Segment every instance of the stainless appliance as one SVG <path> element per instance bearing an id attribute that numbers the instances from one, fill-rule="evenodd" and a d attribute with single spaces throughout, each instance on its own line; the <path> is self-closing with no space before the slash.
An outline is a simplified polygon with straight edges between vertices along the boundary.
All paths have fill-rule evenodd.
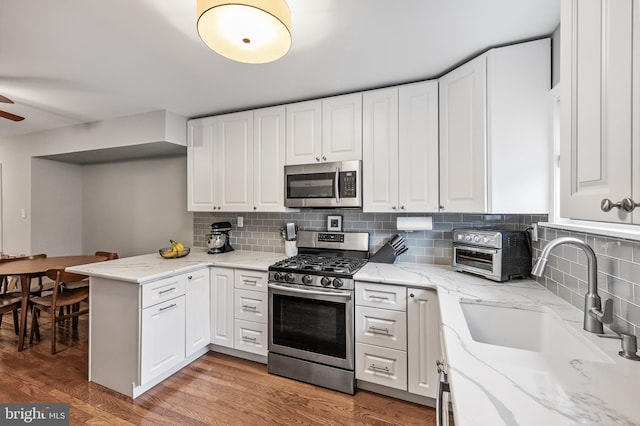
<path id="1" fill-rule="evenodd" d="M 320 232 L 298 231 L 298 255 L 273 264 L 269 268 L 268 294 L 269 312 L 268 372 L 351 394 L 355 391 L 354 354 L 354 275 L 368 260 L 369 233 Z"/>
<path id="2" fill-rule="evenodd" d="M 476 274 L 492 280 L 500 282 L 529 276 L 532 268 L 531 248 L 527 231 L 521 231 L 498 229 L 454 229 L 453 234 L 452 250 L 453 248 L 452 265 L 454 270 Z"/>
<path id="3" fill-rule="evenodd" d="M 332 162 L 285 166 L 285 207 L 294 207 L 327 208 L 346 207 L 353 208 L 362 207 L 361 181 L 362 171 L 361 161 L 354 161 Z"/>
<path id="4" fill-rule="evenodd" d="M 232 228 L 231 223 L 227 222 L 218 222 L 211 224 L 211 233 L 206 237 L 208 238 L 207 242 L 209 249 L 208 254 L 214 254 L 228 252 L 234 250 L 229 243 L 229 234 Z"/>

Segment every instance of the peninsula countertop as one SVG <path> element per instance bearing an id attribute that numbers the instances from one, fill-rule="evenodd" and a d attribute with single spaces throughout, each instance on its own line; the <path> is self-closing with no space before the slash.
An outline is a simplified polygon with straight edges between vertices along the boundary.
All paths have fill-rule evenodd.
<path id="1" fill-rule="evenodd" d="M 356 275 L 356 280 L 437 289 L 443 337 L 449 373 L 449 380 L 454 401 L 454 415 L 457 426 L 504 425 L 640 425 L 640 404 L 637 399 L 640 386 L 640 363 L 622 358 L 618 355 L 620 340 L 604 339 L 582 330 L 583 312 L 530 279 L 500 283 L 462 273 L 452 271 L 450 267 L 434 265 L 368 263 Z M 550 358 L 542 360 L 534 352 L 481 343 L 473 341 L 460 305 L 460 299 L 495 302 L 520 309 L 524 306 L 538 307 L 542 306 L 552 311 L 567 325 L 602 352 L 602 360 Z"/>
<path id="2" fill-rule="evenodd" d="M 254 270 L 267 271 L 268 266 L 287 257 L 282 253 L 274 253 L 251 251 L 237 251 L 215 254 L 208 254 L 205 249 L 194 248 L 189 255 L 181 258 L 169 259 L 164 259 L 157 253 L 129 257 L 92 264 L 75 266 L 67 269 L 68 271 L 91 276 L 141 284 L 147 282 L 184 273 L 205 267 L 212 266 Z"/>

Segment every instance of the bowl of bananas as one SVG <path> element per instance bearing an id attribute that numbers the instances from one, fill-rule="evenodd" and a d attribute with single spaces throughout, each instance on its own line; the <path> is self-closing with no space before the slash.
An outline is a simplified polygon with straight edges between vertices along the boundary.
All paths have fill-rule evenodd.
<path id="1" fill-rule="evenodd" d="M 179 258 L 184 257 L 188 255 L 190 251 L 190 247 L 186 247 L 181 243 L 170 239 L 171 247 L 165 248 L 160 249 L 159 252 L 160 256 L 166 259 Z"/>

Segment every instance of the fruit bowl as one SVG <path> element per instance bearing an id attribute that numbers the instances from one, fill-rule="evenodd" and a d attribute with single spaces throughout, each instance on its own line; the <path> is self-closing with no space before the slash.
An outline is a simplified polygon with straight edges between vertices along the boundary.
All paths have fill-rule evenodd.
<path id="1" fill-rule="evenodd" d="M 180 255 L 178 255 L 178 252 L 173 250 L 172 246 L 167 248 L 163 248 L 159 250 L 159 253 L 163 258 L 168 259 L 179 258 L 187 256 L 190 252 L 190 248 L 189 247 L 185 247 Z"/>

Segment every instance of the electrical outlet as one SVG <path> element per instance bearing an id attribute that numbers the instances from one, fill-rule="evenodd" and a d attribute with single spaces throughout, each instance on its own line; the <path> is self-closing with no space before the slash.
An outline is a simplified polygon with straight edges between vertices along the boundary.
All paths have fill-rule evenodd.
<path id="1" fill-rule="evenodd" d="M 243 227 L 243 218 L 242 216 L 238 216 L 237 219 L 237 227 L 239 228 Z"/>
<path id="2" fill-rule="evenodd" d="M 538 226 L 537 224 L 533 224 L 533 228 L 531 231 L 532 240 L 533 242 L 537 242 L 539 238 L 538 237 Z"/>

